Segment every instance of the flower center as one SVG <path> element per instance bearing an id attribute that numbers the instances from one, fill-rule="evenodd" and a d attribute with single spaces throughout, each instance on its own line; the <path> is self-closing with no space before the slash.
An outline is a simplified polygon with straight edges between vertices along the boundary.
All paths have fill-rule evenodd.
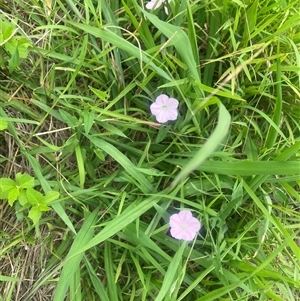
<path id="1" fill-rule="evenodd" d="M 181 223 L 180 226 L 181 229 L 185 230 L 187 228 L 187 224 L 185 223 Z"/>
<path id="2" fill-rule="evenodd" d="M 166 111 L 168 110 L 168 107 L 165 105 L 163 105 L 162 108 L 165 112 Z"/>

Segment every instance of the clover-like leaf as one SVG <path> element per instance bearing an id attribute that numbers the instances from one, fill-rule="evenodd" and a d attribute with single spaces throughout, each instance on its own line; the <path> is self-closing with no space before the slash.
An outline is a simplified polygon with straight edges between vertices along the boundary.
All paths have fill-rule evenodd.
<path id="1" fill-rule="evenodd" d="M 20 186 L 22 188 L 33 188 L 34 184 L 34 178 L 27 174 L 16 173 L 16 181 L 19 187 Z"/>
<path id="2" fill-rule="evenodd" d="M 13 35 L 14 28 L 11 23 L 1 20 L 0 25 L 0 42 L 2 45 L 4 41 L 7 41 L 14 36 Z"/>
<path id="3" fill-rule="evenodd" d="M 31 208 L 29 212 L 28 217 L 32 220 L 34 225 L 36 225 L 40 219 L 41 215 L 41 213 L 40 209 L 36 206 L 35 206 Z"/>
<path id="4" fill-rule="evenodd" d="M 18 195 L 18 200 L 20 204 L 20 205 L 25 206 L 27 203 L 28 205 L 28 199 L 26 193 L 26 191 L 24 190 L 20 190 L 19 197 Z"/>
<path id="5" fill-rule="evenodd" d="M 27 58 L 28 54 L 28 47 L 31 46 L 31 45 L 26 38 L 23 37 L 18 39 L 18 43 L 19 57 L 22 58 Z"/>
<path id="6" fill-rule="evenodd" d="M 52 209 L 48 206 L 44 204 L 42 204 L 38 206 L 39 210 L 42 212 L 51 210 Z"/>
<path id="7" fill-rule="evenodd" d="M 0 190 L 5 191 L 7 191 L 17 186 L 16 185 L 16 184 L 12 179 L 8 178 L 4 178 L 0 179 Z"/>
<path id="8" fill-rule="evenodd" d="M 31 205 L 38 206 L 42 203 L 43 203 L 43 200 L 44 196 L 39 192 L 32 188 L 28 188 L 26 191 L 26 195 L 28 199 L 28 201 Z"/>
<path id="9" fill-rule="evenodd" d="M 18 57 L 21 58 L 26 58 L 28 55 L 28 48 L 30 45 L 30 43 L 24 37 L 14 36 L 9 41 L 5 43 L 5 49 L 9 52 L 11 56 L 14 56 L 17 50 L 18 54 Z"/>
<path id="10" fill-rule="evenodd" d="M 11 190 L 16 188 L 16 183 L 12 180 L 8 178 L 3 178 L 1 179 L 0 180 L 0 199 L 6 199 L 8 198 L 8 194 Z"/>
<path id="11" fill-rule="evenodd" d="M 48 191 L 46 195 L 45 197 L 44 195 L 43 203 L 45 204 L 49 204 L 55 200 L 59 198 L 59 192 L 55 191 Z"/>
<path id="12" fill-rule="evenodd" d="M 20 191 L 17 187 L 15 187 L 9 191 L 8 194 L 8 199 L 7 197 L 9 205 L 12 206 L 13 204 L 18 198 Z"/>
<path id="13" fill-rule="evenodd" d="M 6 121 L 2 120 L 0 120 L 0 131 L 1 131 L 5 130 L 8 126 L 8 123 Z"/>
<path id="14" fill-rule="evenodd" d="M 15 69 L 16 68 L 20 65 L 20 61 L 19 52 L 18 48 L 15 48 L 15 50 L 11 57 L 8 61 L 9 72 L 12 73 Z"/>

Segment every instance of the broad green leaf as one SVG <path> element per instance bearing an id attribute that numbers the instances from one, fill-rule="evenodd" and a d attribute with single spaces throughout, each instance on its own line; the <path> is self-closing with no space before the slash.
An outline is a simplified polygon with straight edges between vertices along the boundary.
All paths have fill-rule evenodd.
<path id="1" fill-rule="evenodd" d="M 18 198 L 20 191 L 16 186 L 15 188 L 11 189 L 8 193 L 8 202 L 11 207 L 13 204 Z"/>
<path id="2" fill-rule="evenodd" d="M 46 195 L 46 196 L 43 197 L 43 203 L 45 204 L 49 204 L 55 200 L 59 198 L 59 192 L 55 191 L 48 191 Z"/>
<path id="3" fill-rule="evenodd" d="M 24 206 L 28 203 L 28 199 L 26 193 L 26 191 L 24 190 L 20 190 L 19 197 L 18 195 L 18 200 L 20 204 L 20 205 Z"/>
<path id="4" fill-rule="evenodd" d="M 9 62 L 8 66 L 9 68 L 9 72 L 12 73 L 20 64 L 20 62 L 19 51 L 17 47 L 14 50 L 14 52 L 11 57 L 8 61 Z"/>
<path id="5" fill-rule="evenodd" d="M 9 56 L 13 56 L 15 53 L 17 49 L 17 44 L 18 42 L 14 36 L 12 37 L 11 37 L 9 41 L 8 41 L 4 44 L 5 46 L 5 50 L 11 55 Z"/>
<path id="6" fill-rule="evenodd" d="M 38 209 L 42 212 L 48 211 L 52 209 L 51 208 L 44 204 L 40 204 L 38 207 Z"/>
<path id="7" fill-rule="evenodd" d="M 5 47 L 6 49 L 10 54 L 13 58 L 17 50 L 18 56 L 20 58 L 27 58 L 28 54 L 28 48 L 30 45 L 30 44 L 26 38 L 18 36 L 13 36 L 6 44 L 5 42 Z"/>
<path id="8" fill-rule="evenodd" d="M 15 208 L 16 213 L 16 217 L 19 222 L 22 222 L 24 219 L 24 211 L 21 210 L 17 210 L 17 208 Z M 18 203 L 15 203 L 16 206 Z M 19 206 L 21 207 L 20 203 Z"/>
<path id="9" fill-rule="evenodd" d="M 9 197 L 9 192 L 15 189 L 17 189 L 16 184 L 14 181 L 8 178 L 0 178 L 0 199 L 8 199 Z"/>
<path id="10" fill-rule="evenodd" d="M 34 173 L 36 177 L 39 181 L 42 187 L 44 192 L 48 192 L 51 188 L 48 182 L 43 175 L 41 171 L 42 169 L 37 159 L 28 153 L 24 152 L 24 153 L 26 157 L 33 169 Z M 55 203 L 51 206 L 56 212 L 59 216 L 74 233 L 76 233 L 76 232 L 73 225 L 65 211 L 60 203 Z M 4 114 L 3 113 L 3 109 L 1 112 L 1 106 L 0 109 L 0 113 Z"/>
<path id="11" fill-rule="evenodd" d="M 34 178 L 27 174 L 16 173 L 16 179 L 17 185 L 21 187 L 22 188 L 32 188 L 34 185 Z"/>
<path id="12" fill-rule="evenodd" d="M 12 179 L 6 178 L 0 178 L 0 191 L 4 191 L 2 192 L 8 191 L 16 187 L 16 183 Z"/>
<path id="13" fill-rule="evenodd" d="M 32 220 L 34 225 L 36 225 L 40 219 L 41 215 L 41 213 L 40 209 L 36 206 L 35 206 L 31 208 L 29 212 L 28 217 Z"/>
<path id="14" fill-rule="evenodd" d="M 7 122 L 1 119 L 0 120 L 0 131 L 5 130 L 7 128 L 8 124 Z"/>
<path id="15" fill-rule="evenodd" d="M 30 204 L 37 206 L 41 203 L 43 203 L 43 200 L 44 196 L 39 192 L 34 189 L 30 188 L 26 190 L 26 195 Z"/>
<path id="16" fill-rule="evenodd" d="M 0 21 L 0 44 L 7 43 L 8 40 L 13 37 L 14 28 L 11 23 L 1 20 Z"/>
<path id="17" fill-rule="evenodd" d="M 18 44 L 17 42 L 18 47 L 17 45 L 19 52 L 19 57 L 22 58 L 27 58 L 28 54 L 28 47 L 31 46 L 31 45 L 26 38 L 22 37 L 23 38 L 18 38 Z"/>

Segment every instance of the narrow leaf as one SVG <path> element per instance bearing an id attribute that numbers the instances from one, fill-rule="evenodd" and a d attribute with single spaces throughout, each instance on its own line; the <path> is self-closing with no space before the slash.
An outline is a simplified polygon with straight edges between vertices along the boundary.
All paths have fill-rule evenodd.
<path id="1" fill-rule="evenodd" d="M 150 13 L 143 11 L 146 16 L 151 22 L 155 26 L 168 38 L 170 39 L 169 45 L 174 45 L 174 46 L 188 67 L 194 79 L 200 82 L 200 77 L 196 66 L 200 63 L 195 61 L 193 53 L 191 44 L 185 32 L 179 27 L 166 22 L 161 20 L 156 16 Z"/>
<path id="2" fill-rule="evenodd" d="M 230 115 L 225 107 L 221 103 L 220 105 L 219 114 L 219 118 L 218 123 L 214 131 L 203 146 L 197 153 L 193 159 L 189 161 L 179 174 L 177 175 L 172 184 L 173 187 L 183 180 L 187 177 L 189 173 L 198 168 L 215 150 L 223 140 L 227 134 L 229 129 L 231 119 Z"/>
<path id="3" fill-rule="evenodd" d="M 94 233 L 94 229 L 93 227 L 95 223 L 98 213 L 98 209 L 97 209 L 87 217 L 80 230 L 75 238 L 68 254 L 61 273 L 56 289 L 53 301 L 59 301 L 64 300 L 68 289 L 73 278 L 78 268 L 84 254 L 85 253 L 81 253 L 76 256 L 77 251 L 83 248 L 91 239 Z"/>
<path id="4" fill-rule="evenodd" d="M 114 158 L 128 173 L 131 177 L 133 177 L 139 184 L 140 182 L 140 189 L 145 193 L 153 192 L 154 189 L 150 183 L 143 174 L 139 172 L 136 168 L 136 167 L 125 155 L 112 145 L 109 143 L 96 137 L 88 136 L 88 137 L 93 144 L 103 150 L 108 154 Z"/>

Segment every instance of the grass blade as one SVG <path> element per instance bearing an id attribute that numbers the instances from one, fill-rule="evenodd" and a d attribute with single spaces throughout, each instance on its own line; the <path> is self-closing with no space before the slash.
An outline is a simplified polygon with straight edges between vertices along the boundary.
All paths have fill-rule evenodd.
<path id="1" fill-rule="evenodd" d="M 77 251 L 79 249 L 83 248 L 91 239 L 93 237 L 94 231 L 93 227 L 95 223 L 98 213 L 98 209 L 95 209 L 86 219 L 80 230 L 75 238 L 68 254 L 61 273 L 57 286 L 54 297 L 53 301 L 59 301 L 64 300 L 65 296 L 73 278 L 76 272 L 79 267 L 81 261 L 84 254 L 83 252 L 79 254 L 74 255 Z"/>
<path id="2" fill-rule="evenodd" d="M 138 171 L 135 165 L 121 152 L 115 147 L 109 143 L 96 137 L 88 136 L 89 140 L 96 146 L 103 150 L 108 154 L 114 158 L 127 172 L 130 176 L 134 178 L 140 185 L 140 189 L 145 193 L 153 192 L 154 188 L 142 173 Z"/>
<path id="3" fill-rule="evenodd" d="M 227 134 L 229 129 L 231 119 L 230 115 L 225 107 L 220 103 L 219 116 L 219 120 L 217 125 L 214 131 L 203 146 L 198 152 L 193 159 L 189 161 L 179 174 L 177 175 L 172 184 L 173 187 L 177 185 L 181 181 L 185 179 L 188 175 L 190 173 L 201 165 L 215 150 L 223 140 Z"/>
<path id="4" fill-rule="evenodd" d="M 174 278 L 178 277 L 179 269 L 180 266 L 182 262 L 182 258 L 184 250 L 186 246 L 186 243 L 182 243 L 180 247 L 177 251 L 171 262 L 165 275 L 163 283 L 158 295 L 155 299 L 155 301 L 159 301 L 168 300 L 168 296 L 166 295 L 171 295 L 173 291 L 175 288 L 177 280 Z"/>
<path id="5" fill-rule="evenodd" d="M 181 28 L 168 23 L 163 21 L 159 19 L 154 15 L 145 11 L 143 12 L 149 20 L 168 38 L 170 39 L 169 45 L 174 45 L 174 46 L 185 62 L 187 66 L 195 80 L 201 82 L 200 77 L 198 71 L 196 67 L 199 64 L 195 60 L 190 42 L 187 35 Z"/>

